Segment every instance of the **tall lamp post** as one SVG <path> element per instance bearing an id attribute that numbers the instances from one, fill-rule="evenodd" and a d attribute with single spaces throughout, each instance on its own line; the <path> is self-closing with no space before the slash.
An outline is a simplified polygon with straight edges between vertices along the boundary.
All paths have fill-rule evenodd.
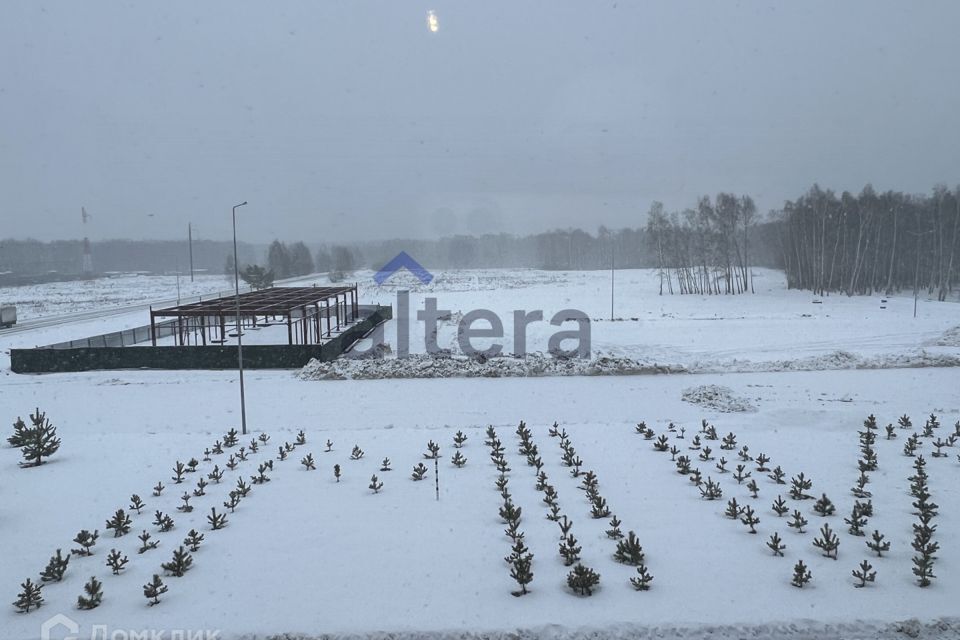
<path id="1" fill-rule="evenodd" d="M 236 209 L 242 206 L 248 205 L 246 201 L 232 207 L 233 241 L 235 276 L 235 295 L 237 328 L 238 352 L 238 361 L 240 393 L 242 435 L 247 435 L 245 405 L 245 398 L 243 368 L 242 341 L 240 308 L 239 275 L 236 232 Z"/>

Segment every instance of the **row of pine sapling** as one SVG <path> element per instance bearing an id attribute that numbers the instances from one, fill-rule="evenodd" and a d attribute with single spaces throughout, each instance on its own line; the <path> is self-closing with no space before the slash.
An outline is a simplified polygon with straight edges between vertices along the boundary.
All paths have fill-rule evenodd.
<path id="1" fill-rule="evenodd" d="M 78 546 L 65 557 L 59 548 L 40 575 L 42 582 L 61 582 L 65 573 L 71 556 L 88 557 L 94 554 L 93 549 L 100 535 L 98 530 L 82 529 L 73 540 Z M 193 565 L 192 553 L 197 551 L 204 539 L 203 534 L 191 528 L 169 562 L 160 563 L 162 570 L 173 577 L 182 577 Z M 133 526 L 132 514 L 140 515 L 147 505 L 138 494 L 132 494 L 128 508 L 119 508 L 105 523 L 105 529 L 118 538 L 130 533 Z M 216 463 L 205 479 L 202 475 L 192 491 L 184 491 L 177 510 L 182 513 L 193 512 L 192 498 L 205 496 L 207 487 L 221 482 L 225 474 Z M 21 586 L 21 591 L 13 604 L 19 611 L 26 612 L 43 604 L 42 585 L 27 579 Z M 99 606 L 103 599 L 102 583 L 92 576 L 84 586 L 84 593 L 78 596 L 77 607 L 81 609 L 91 609 Z M 229 457 L 226 466 L 232 470 L 269 441 L 269 436 L 264 433 L 249 442 L 249 448 L 241 447 Z M 231 429 L 210 448 L 205 449 L 203 461 L 212 461 L 210 455 L 220 455 L 239 444 L 239 434 L 235 429 Z M 175 484 L 183 484 L 190 474 L 197 473 L 200 462 L 194 457 L 185 464 L 178 460 L 172 469 L 171 481 Z M 154 574 L 152 580 L 143 586 L 143 593 L 151 606 L 158 603 L 161 595 L 168 591 L 159 574 Z M 236 487 L 229 492 L 229 499 L 222 504 L 233 512 L 241 500 L 249 494 L 252 487 L 242 478 L 238 478 Z M 113 547 L 106 556 L 106 564 L 113 575 L 119 575 L 127 566 L 129 557 Z M 172 516 L 156 509 L 152 523 L 161 534 L 171 531 L 176 527 Z M 146 528 L 137 536 L 140 541 L 138 555 L 159 547 L 159 543 Z M 256 475 L 250 476 L 252 484 L 262 484 L 270 480 L 266 472 L 273 470 L 273 460 L 268 460 L 258 466 Z M 226 527 L 227 518 L 214 507 L 206 518 L 213 531 Z M 160 497 L 165 488 L 161 480 L 152 490 L 153 497 Z M 295 438 L 298 445 L 307 442 L 302 429 Z M 280 452 L 293 451 L 293 445 L 287 444 Z"/>
<path id="2" fill-rule="evenodd" d="M 644 552 L 634 531 L 629 531 L 625 538 L 620 528 L 621 522 L 611 511 L 605 498 L 600 494 L 598 477 L 591 469 L 581 473 L 582 461 L 576 452 L 566 431 L 554 423 L 549 432 L 550 437 L 557 438 L 562 452 L 561 463 L 571 468 L 571 475 L 575 478 L 582 478 L 580 487 L 584 492 L 591 506 L 590 514 L 593 519 L 601 519 L 610 518 L 610 529 L 606 530 L 607 537 L 617 543 L 613 557 L 618 562 L 636 567 L 637 575 L 630 578 L 631 585 L 638 591 L 649 591 L 653 577 L 644 563 Z M 592 569 L 586 568 L 578 572 L 575 567 L 575 572 L 568 577 L 568 583 L 572 577 L 578 581 L 591 578 Z M 567 535 L 576 544 L 568 530 L 573 524 L 566 520 L 561 523 L 561 535 Z M 564 543 L 561 541 L 561 555 L 564 556 Z M 595 577 L 599 583 L 599 575 Z"/>
<path id="3" fill-rule="evenodd" d="M 505 449 L 492 426 L 487 427 L 485 444 L 489 447 L 491 460 L 498 472 L 495 485 L 503 501 L 499 509 L 499 516 L 506 525 L 505 534 L 511 541 L 511 553 L 503 558 L 510 568 L 510 576 L 520 586 L 520 590 L 511 592 L 515 596 L 519 597 L 528 593 L 527 587 L 533 580 L 533 555 L 525 543 L 524 533 L 520 528 L 522 508 L 514 504 L 508 485 L 510 468 L 505 457 Z"/>

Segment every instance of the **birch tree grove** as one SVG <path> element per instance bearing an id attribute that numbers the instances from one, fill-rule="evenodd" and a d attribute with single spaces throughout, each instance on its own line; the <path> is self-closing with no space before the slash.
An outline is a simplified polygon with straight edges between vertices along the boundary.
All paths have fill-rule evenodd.
<path id="1" fill-rule="evenodd" d="M 805 194 L 794 201 L 788 201 L 778 214 L 783 264 L 789 287 L 812 290 L 817 296 L 840 291 L 848 295 L 877 293 L 888 294 L 904 290 L 923 290 L 943 301 L 951 294 L 960 274 L 960 186 L 951 191 L 942 186 L 935 187 L 930 195 L 912 195 L 891 191 L 878 194 L 869 184 L 857 195 L 846 192 L 839 195 L 815 185 Z"/>
<path id="2" fill-rule="evenodd" d="M 662 203 L 654 202 L 650 210 L 646 229 L 649 241 L 656 257 L 660 283 L 660 292 L 688 294 L 738 294 L 754 291 L 750 270 L 751 230 L 756 220 L 756 206 L 750 197 L 721 192 L 713 200 L 705 196 L 700 198 L 696 209 L 689 209 L 680 214 L 665 215 Z"/>

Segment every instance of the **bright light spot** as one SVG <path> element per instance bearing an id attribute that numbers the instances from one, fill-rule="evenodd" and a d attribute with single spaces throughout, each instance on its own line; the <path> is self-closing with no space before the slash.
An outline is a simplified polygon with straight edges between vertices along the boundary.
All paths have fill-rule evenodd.
<path id="1" fill-rule="evenodd" d="M 435 33 L 439 31 L 439 22 L 436 14 L 434 10 L 428 10 L 427 15 L 427 26 L 430 31 Z"/>

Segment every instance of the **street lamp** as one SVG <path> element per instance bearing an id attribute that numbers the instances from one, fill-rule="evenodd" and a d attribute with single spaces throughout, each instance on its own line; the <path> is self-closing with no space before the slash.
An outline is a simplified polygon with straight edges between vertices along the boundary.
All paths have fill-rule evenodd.
<path id="1" fill-rule="evenodd" d="M 246 425 L 245 402 L 243 367 L 241 323 L 240 308 L 239 277 L 239 271 L 237 250 L 236 227 L 236 209 L 242 206 L 248 205 L 246 201 L 236 205 L 232 209 L 233 239 L 235 278 L 235 294 L 236 312 L 238 351 L 238 361 L 240 392 L 242 430 L 242 434 L 246 436 L 247 430 Z"/>

